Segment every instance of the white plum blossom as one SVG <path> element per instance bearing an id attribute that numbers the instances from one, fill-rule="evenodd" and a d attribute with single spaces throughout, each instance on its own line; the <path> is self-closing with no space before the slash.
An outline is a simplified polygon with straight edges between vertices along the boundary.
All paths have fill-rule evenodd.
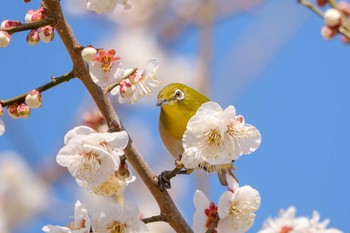
<path id="1" fill-rule="evenodd" d="M 121 80 L 124 74 L 124 70 L 121 62 L 119 57 L 115 56 L 116 52 L 115 50 L 103 50 L 99 50 L 94 59 L 89 65 L 89 69 L 92 80 L 100 87 L 106 87 L 112 84 Z"/>
<path id="2" fill-rule="evenodd" d="M 263 227 L 258 233 L 275 233 L 279 232 L 296 233 L 307 233 L 309 228 L 309 222 L 307 218 L 305 217 L 296 217 L 296 209 L 293 205 L 286 210 L 280 210 L 280 213 L 278 218 L 272 219 L 274 218 L 269 218 L 264 222 Z"/>
<path id="3" fill-rule="evenodd" d="M 103 233 L 122 232 L 133 232 L 142 233 L 149 232 L 148 228 L 144 222 L 140 220 L 140 212 L 138 208 L 135 204 L 129 202 L 125 202 L 122 208 L 119 204 L 113 205 L 109 205 L 97 207 L 92 213 L 92 228 L 93 232 Z"/>
<path id="4" fill-rule="evenodd" d="M 49 233 L 90 233 L 91 225 L 91 221 L 89 213 L 85 206 L 78 200 L 75 204 L 74 218 L 74 222 L 70 223 L 68 226 L 64 227 L 61 226 L 47 225 L 42 228 L 43 231 Z"/>
<path id="5" fill-rule="evenodd" d="M 261 140 L 260 132 L 252 125 L 245 124 L 243 116 L 239 115 L 237 117 L 235 108 L 230 106 L 223 110 L 220 105 L 214 102 L 207 102 L 201 105 L 196 113 L 189 121 L 187 125 L 186 130 L 183 136 L 183 142 L 184 152 L 181 161 L 186 168 L 195 168 L 199 166 L 204 167 L 228 164 L 237 159 L 243 154 L 248 154 L 255 151 L 259 147 Z"/>
<path id="6" fill-rule="evenodd" d="M 119 169 L 120 161 L 120 156 L 124 154 L 124 150 L 128 142 L 128 136 L 125 131 L 112 133 L 98 133 L 89 127 L 81 126 L 73 129 L 67 133 L 64 139 L 65 145 L 58 153 L 56 160 L 61 166 L 67 167 L 70 173 L 78 180 L 86 181 L 88 183 L 92 185 L 97 185 L 103 182 L 114 172 Z"/>
<path id="7" fill-rule="evenodd" d="M 259 192 L 253 188 L 247 185 L 240 187 L 234 178 L 227 176 L 229 184 L 232 184 L 228 191 L 224 192 L 219 199 L 218 206 L 218 214 L 220 218 L 217 229 L 221 233 L 237 233 L 246 232 L 253 224 L 255 220 L 255 212 L 259 209 L 261 200 Z"/>
<path id="8" fill-rule="evenodd" d="M 308 233 L 341 233 L 343 232 L 339 230 L 334 228 L 328 228 L 327 230 L 327 225 L 329 224 L 330 220 L 328 219 L 326 219 L 321 222 L 320 221 L 320 215 L 317 211 L 313 211 L 313 213 L 312 217 L 309 221 L 310 225 L 310 230 L 309 228 Z"/>
<path id="9" fill-rule="evenodd" d="M 118 4 L 122 4 L 123 5 L 125 10 L 127 10 L 131 8 L 131 6 L 132 5 L 128 4 L 128 0 L 87 0 L 87 8 L 88 10 L 93 11 L 99 14 L 106 13 L 112 13 Z"/>
<path id="10" fill-rule="evenodd" d="M 298 217 L 296 215 L 296 208 L 293 206 L 291 206 L 286 210 L 281 209 L 280 212 L 279 217 L 275 218 L 268 218 L 264 223 L 262 229 L 257 233 L 281 233 L 279 232 L 288 233 L 344 233 L 338 229 L 332 228 L 326 228 L 329 223 L 329 219 L 325 219 L 324 221 L 320 222 L 320 214 L 316 211 L 313 212 L 313 216 L 310 219 L 304 216 Z"/>
<path id="11" fill-rule="evenodd" d="M 150 95 L 153 91 L 155 89 L 159 86 L 160 82 L 155 76 L 158 70 L 159 66 L 159 61 L 156 57 L 147 62 L 144 70 L 137 70 L 132 73 L 128 78 L 121 81 L 119 85 L 111 91 L 111 95 L 119 95 L 118 99 L 119 103 L 129 103 L 133 104 L 139 99 Z M 131 72 L 131 70 L 125 70 L 124 76 Z"/>
<path id="12" fill-rule="evenodd" d="M 202 233 L 207 231 L 211 224 L 214 224 L 215 219 L 217 216 L 217 207 L 214 203 L 209 201 L 209 200 L 203 192 L 199 190 L 196 190 L 194 194 L 193 200 L 195 208 L 195 212 L 193 218 L 193 229 L 194 233 Z"/>

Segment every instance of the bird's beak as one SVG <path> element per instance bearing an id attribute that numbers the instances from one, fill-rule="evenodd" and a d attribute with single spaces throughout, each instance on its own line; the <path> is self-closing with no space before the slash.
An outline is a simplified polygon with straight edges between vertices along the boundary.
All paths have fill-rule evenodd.
<path id="1" fill-rule="evenodd" d="M 166 99 L 162 99 L 158 101 L 156 105 L 156 106 L 160 107 L 165 103 L 168 101 Z"/>

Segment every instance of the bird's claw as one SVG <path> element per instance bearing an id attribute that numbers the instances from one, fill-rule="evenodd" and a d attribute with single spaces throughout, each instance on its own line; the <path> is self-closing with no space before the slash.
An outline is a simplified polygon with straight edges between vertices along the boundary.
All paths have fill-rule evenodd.
<path id="1" fill-rule="evenodd" d="M 170 178 L 169 180 L 168 175 L 169 171 L 163 171 L 158 177 L 158 185 L 162 191 L 166 191 L 164 190 L 169 189 L 171 188 Z"/>

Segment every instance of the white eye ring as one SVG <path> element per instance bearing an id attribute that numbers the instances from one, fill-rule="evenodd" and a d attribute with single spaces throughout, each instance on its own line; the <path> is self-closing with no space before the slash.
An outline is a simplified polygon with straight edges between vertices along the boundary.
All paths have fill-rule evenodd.
<path id="1" fill-rule="evenodd" d="M 177 89 L 174 94 L 174 97 L 178 100 L 183 100 L 184 98 L 184 94 L 181 90 Z"/>

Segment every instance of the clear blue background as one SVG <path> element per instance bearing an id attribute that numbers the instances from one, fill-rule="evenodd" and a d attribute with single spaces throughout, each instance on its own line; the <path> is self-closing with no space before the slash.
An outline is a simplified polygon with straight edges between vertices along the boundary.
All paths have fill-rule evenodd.
<path id="1" fill-rule="evenodd" d="M 311 215 L 313 210 L 318 210 L 323 218 L 331 218 L 330 225 L 348 233 L 350 229 L 349 213 L 350 207 L 349 167 L 350 153 L 347 148 L 350 138 L 350 104 L 350 79 L 348 70 L 350 59 L 349 47 L 345 45 L 337 38 L 331 41 L 325 41 L 320 34 L 322 19 L 293 1 L 270 0 L 253 11 L 224 18 L 215 22 L 213 56 L 210 68 L 209 97 L 224 106 L 234 104 L 239 113 L 244 115 L 247 122 L 256 126 L 261 132 L 263 138 L 261 147 L 254 153 L 239 159 L 236 163 L 238 176 L 242 185 L 248 184 L 260 191 L 262 204 L 253 227 L 249 232 L 258 232 L 265 218 L 277 215 L 279 209 L 292 205 L 296 206 L 299 215 Z M 62 144 L 64 134 L 76 124 L 79 118 L 81 105 L 89 100 L 88 94 L 79 80 L 73 80 L 44 93 L 44 104 L 41 109 L 33 111 L 29 119 L 12 120 L 5 114 L 3 118 L 6 126 L 6 133 L 0 139 L 0 150 L 16 150 L 36 169 L 40 170 L 44 164 L 54 160 L 55 155 Z M 58 37 L 51 43 L 31 47 L 25 43 L 25 33 L 19 33 L 13 36 L 11 46 L 0 50 L 0 64 L 1 74 L 0 99 L 6 99 L 22 93 L 49 81 L 51 76 L 58 76 L 70 70 L 72 65 L 64 48 Z M 102 37 L 109 36 L 116 25 L 92 15 L 86 15 L 82 17 L 66 15 L 80 44 L 94 44 Z M 198 50 L 198 29 L 190 26 L 174 41 L 167 44 L 167 48 L 173 53 L 196 54 Z M 20 1 L 5 1 L 0 9 L 0 19 L 22 19 L 28 9 L 37 8 L 37 1 L 25 5 Z M 155 107 L 149 109 L 133 107 L 126 111 L 142 113 L 142 122 L 154 126 L 155 151 L 160 142 L 156 128 L 159 109 Z M 39 232 L 43 225 L 50 223 L 43 215 L 29 225 L 31 230 L 21 227 L 16 232 Z M 209 197 L 216 203 L 223 190 L 213 175 Z M 186 218 L 191 221 L 193 212 L 192 203 L 192 189 L 187 201 Z M 74 203 L 68 191 L 57 188 L 58 197 L 67 199 Z M 73 216 L 73 203 L 66 212 Z M 257 65 L 261 66 L 255 73 L 251 72 Z M 181 184 L 175 182 L 174 188 L 181 188 Z M 128 114 L 122 114 L 122 120 L 126 119 Z"/>

